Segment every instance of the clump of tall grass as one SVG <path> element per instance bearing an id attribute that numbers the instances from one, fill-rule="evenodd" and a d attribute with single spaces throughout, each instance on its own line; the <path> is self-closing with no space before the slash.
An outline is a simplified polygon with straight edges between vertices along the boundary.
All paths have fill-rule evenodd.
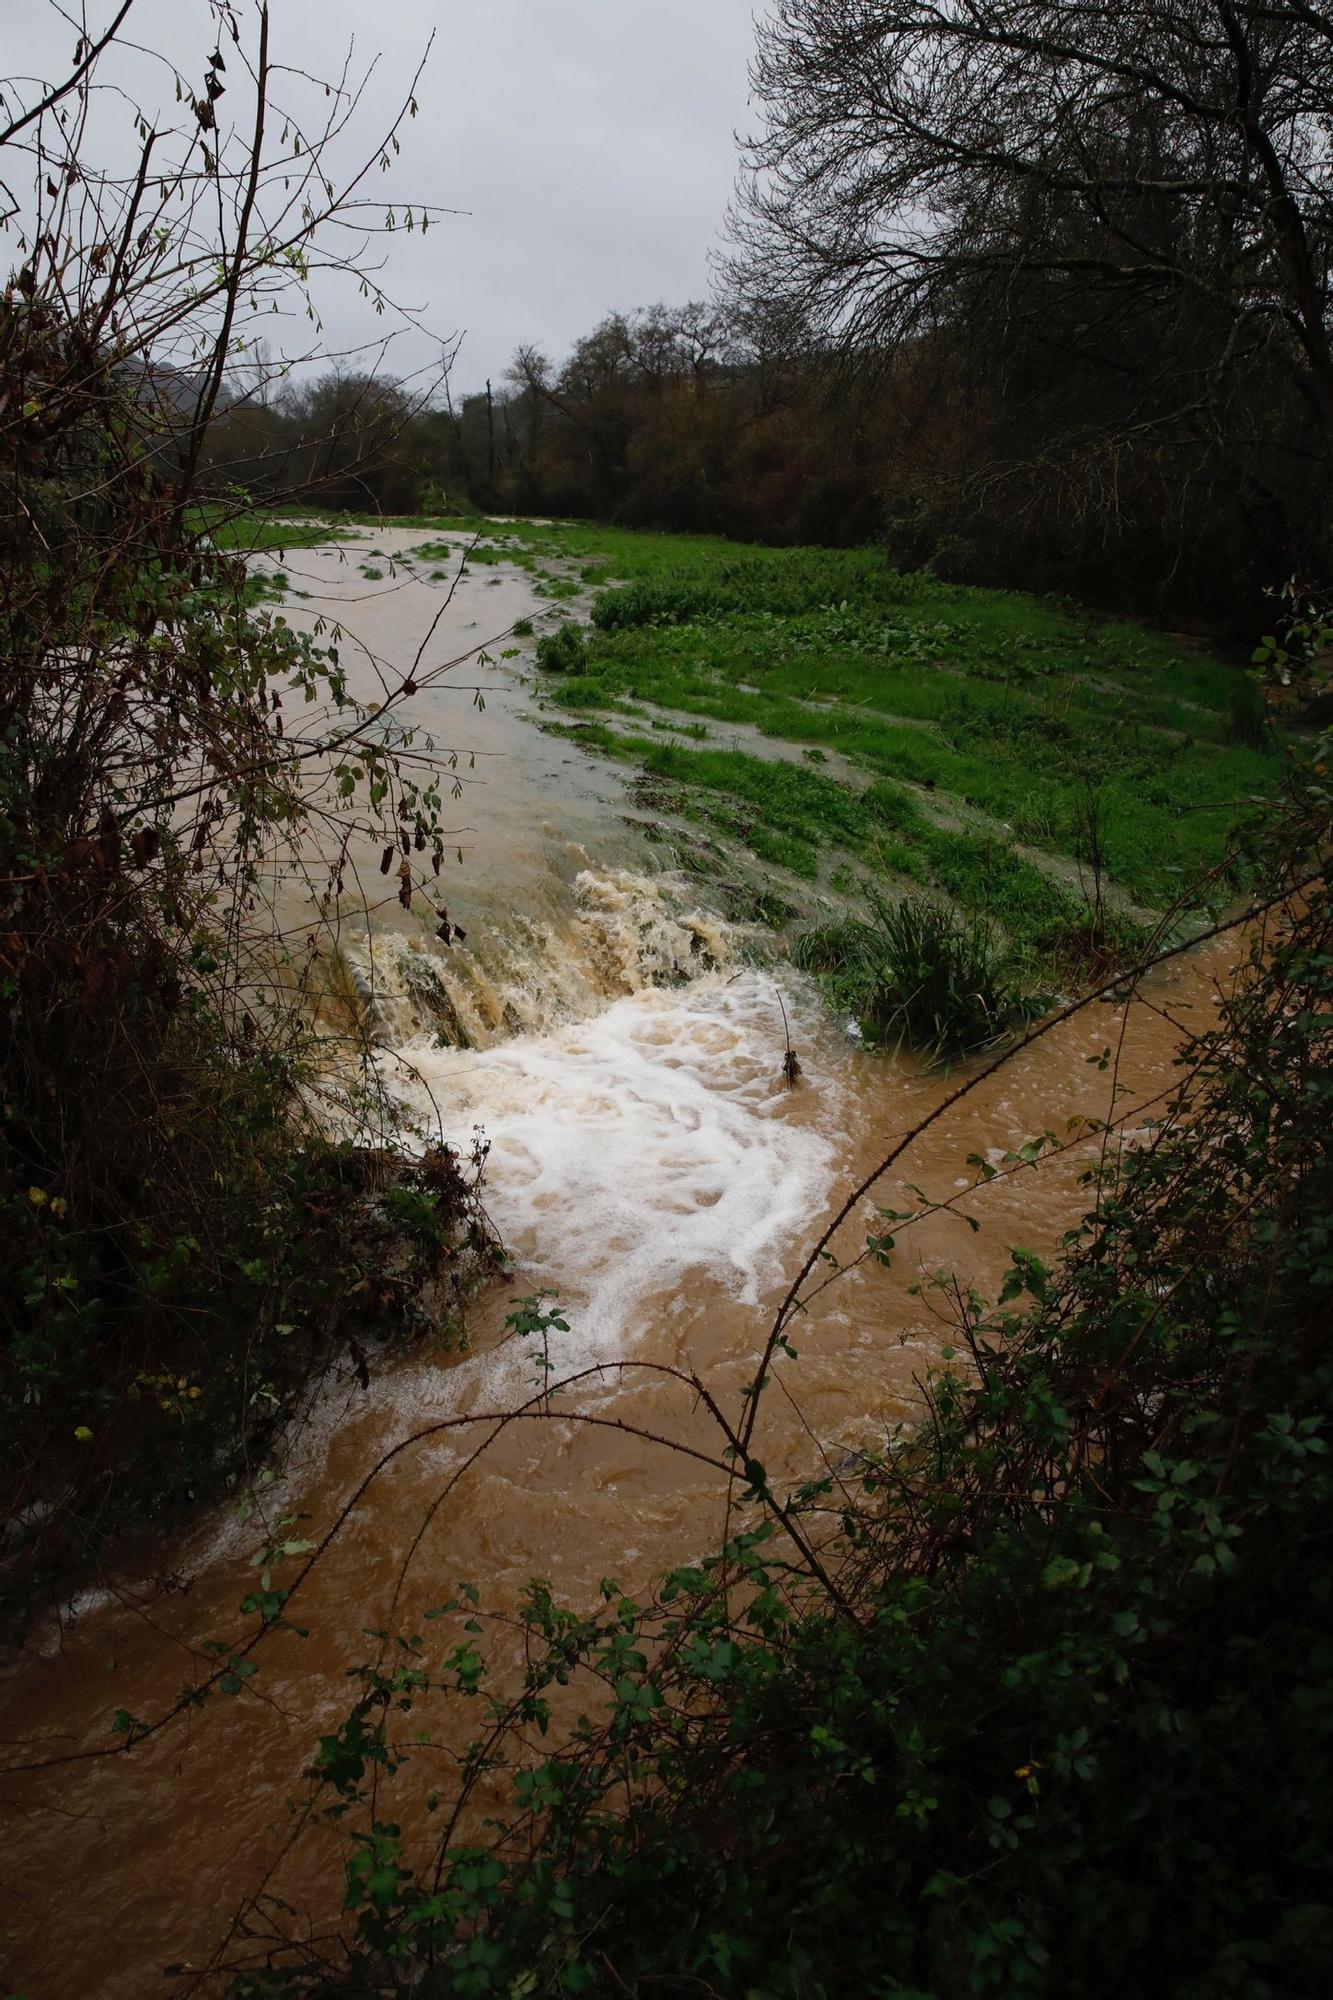
<path id="1" fill-rule="evenodd" d="M 576 674 L 582 670 L 586 661 L 586 643 L 582 628 L 576 624 L 566 623 L 556 631 L 540 638 L 536 648 L 536 661 L 538 666 L 548 671 Z"/>
<path id="2" fill-rule="evenodd" d="M 1253 675 L 1245 674 L 1237 682 L 1229 694 L 1227 705 L 1227 738 L 1229 742 L 1253 748 L 1264 748 L 1270 740 L 1271 720 L 1262 687 Z"/>
<path id="3" fill-rule="evenodd" d="M 917 826 L 921 819 L 920 809 L 912 795 L 900 785 L 884 778 L 870 784 L 863 796 L 863 802 L 867 811 L 880 826 L 899 830 Z"/>
<path id="4" fill-rule="evenodd" d="M 966 916 L 927 896 L 911 896 L 895 903 L 870 890 L 871 919 L 843 917 L 809 931 L 795 945 L 795 963 L 825 980 L 839 1003 L 853 1010 L 867 1039 L 880 1046 L 921 1048 L 943 1056 L 965 1055 L 995 1041 L 1024 1013 L 1023 1004 L 1008 957 L 989 922 L 981 916 Z"/>
<path id="5" fill-rule="evenodd" d="M 840 917 L 806 931 L 796 942 L 792 957 L 799 968 L 812 974 L 842 982 L 857 982 L 863 978 L 873 978 L 880 962 L 880 937 L 875 925 L 853 917 Z"/>

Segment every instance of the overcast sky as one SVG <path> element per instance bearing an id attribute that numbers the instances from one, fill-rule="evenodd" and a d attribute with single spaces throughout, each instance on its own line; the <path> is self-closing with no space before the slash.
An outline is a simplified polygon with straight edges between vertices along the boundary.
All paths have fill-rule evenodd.
<path id="1" fill-rule="evenodd" d="M 501 375 L 517 343 L 532 340 L 556 358 L 608 311 L 703 296 L 736 172 L 735 130 L 747 127 L 747 69 L 757 0 L 390 0 L 271 0 L 275 59 L 328 72 L 353 36 L 359 63 L 382 54 L 360 121 L 367 140 L 405 84 L 433 28 L 436 41 L 419 97 L 421 114 L 402 132 L 403 156 L 375 189 L 468 211 L 417 237 L 395 236 L 386 280 L 397 297 L 423 310 L 434 331 L 467 333 L 453 380 L 459 392 Z M 0 0 L 0 70 L 56 74 L 73 38 L 40 0 Z M 213 42 L 206 0 L 136 0 L 128 25 L 147 49 L 170 50 L 192 70 Z M 321 296 L 329 346 L 344 346 L 376 329 L 347 291 Z M 429 359 L 430 349 L 412 337 L 389 364 L 404 371 Z M 115 0 L 85 0 L 93 32 L 115 12 Z M 161 73 L 140 56 L 133 80 Z"/>

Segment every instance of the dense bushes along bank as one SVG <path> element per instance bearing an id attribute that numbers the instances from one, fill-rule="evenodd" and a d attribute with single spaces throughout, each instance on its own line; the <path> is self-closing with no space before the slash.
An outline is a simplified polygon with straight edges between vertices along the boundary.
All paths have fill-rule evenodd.
<path id="1" fill-rule="evenodd" d="M 0 1603 L 16 1612 L 96 1559 L 110 1534 L 215 1490 L 266 1447 L 313 1368 L 345 1341 L 359 1343 L 452 1317 L 467 1268 L 488 1251 L 474 1165 L 441 1151 L 413 1164 L 403 1157 L 354 1016 L 337 1047 L 314 1037 L 304 1006 L 306 982 L 334 952 L 329 926 L 351 827 L 380 830 L 398 857 L 400 896 L 438 911 L 439 780 L 429 759 L 402 767 L 412 736 L 395 717 L 401 689 L 370 711 L 350 697 L 336 647 L 300 634 L 256 605 L 244 571 L 142 467 L 159 429 L 128 376 L 71 364 L 72 331 L 56 309 L 0 304 L 0 883 Z M 284 926 L 270 893 L 280 879 L 302 890 L 309 921 Z M 99 467 L 90 494 L 70 494 L 70 463 Z M 334 862 L 306 865 L 311 829 Z"/>

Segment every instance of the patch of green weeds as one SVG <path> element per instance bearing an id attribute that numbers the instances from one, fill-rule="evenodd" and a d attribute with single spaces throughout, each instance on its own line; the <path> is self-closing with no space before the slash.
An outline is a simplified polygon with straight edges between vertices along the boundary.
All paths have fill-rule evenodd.
<path id="1" fill-rule="evenodd" d="M 682 723 L 660 718 L 651 718 L 651 727 L 656 731 L 696 741 L 707 741 L 710 733 L 706 725 L 701 723 Z M 593 682 L 595 687 L 600 684 Z"/>
<path id="2" fill-rule="evenodd" d="M 984 916 L 963 914 L 928 896 L 915 895 L 893 902 L 872 889 L 866 898 L 867 917 L 844 917 L 805 933 L 793 953 L 798 965 L 822 978 L 840 1004 L 851 1008 L 872 1044 L 919 1047 L 944 1056 L 968 1054 L 991 1043 L 1028 1014 L 1030 1003 L 1022 1001 L 1011 958 L 994 927 Z"/>
<path id="3" fill-rule="evenodd" d="M 583 629 L 576 624 L 566 624 L 555 632 L 544 635 L 536 645 L 536 665 L 547 671 L 577 676 L 581 673 L 586 659 L 586 653 Z M 565 700 L 572 705 L 573 698 L 571 690 L 565 689 Z"/>

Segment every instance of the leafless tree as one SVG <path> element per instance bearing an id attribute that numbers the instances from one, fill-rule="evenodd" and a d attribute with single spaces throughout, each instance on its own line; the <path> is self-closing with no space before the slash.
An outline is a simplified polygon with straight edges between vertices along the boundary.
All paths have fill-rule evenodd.
<path id="1" fill-rule="evenodd" d="M 1037 401 L 1072 382 L 1072 400 L 1045 429 L 1044 448 L 1055 433 L 1113 507 L 1125 452 L 1232 444 L 1232 458 L 1275 444 L 1322 482 L 1333 435 L 1333 357 L 1329 305 L 1333 180 L 1328 117 L 1333 98 L 1333 10 L 1319 0 L 1090 0 L 779 0 L 760 29 L 754 77 L 764 123 L 750 143 L 735 217 L 732 282 L 751 309 L 824 349 L 883 359 L 909 345 L 955 340 Z"/>
<path id="2" fill-rule="evenodd" d="M 797 301 L 818 330 L 875 344 L 923 330 L 948 315 L 959 288 L 982 276 L 1059 278 L 1074 293 L 1086 282 L 1157 302 L 1185 296 L 1227 328 L 1229 363 L 1259 344 L 1283 359 L 1325 424 L 1333 422 L 1328 266 L 1333 207 L 1327 120 L 1333 97 L 1333 24 L 1325 7 L 1267 0 L 1134 0 L 1075 7 L 1043 0 L 782 0 L 761 31 L 754 81 L 768 113 L 766 129 L 750 146 L 747 198 L 737 224 L 753 289 Z"/>

